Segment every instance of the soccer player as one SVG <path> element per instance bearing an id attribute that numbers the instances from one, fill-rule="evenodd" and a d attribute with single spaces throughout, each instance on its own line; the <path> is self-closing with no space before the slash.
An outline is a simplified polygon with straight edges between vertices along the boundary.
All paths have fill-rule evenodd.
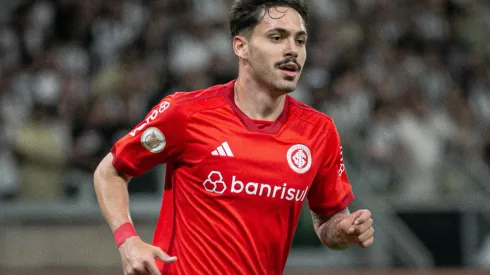
<path id="1" fill-rule="evenodd" d="M 94 174 L 95 188 L 101 209 L 113 233 L 122 258 L 124 274 L 282 274 L 303 204 L 306 200 L 313 216 L 315 230 L 321 242 L 332 249 L 343 249 L 350 245 L 368 246 L 372 244 L 374 231 L 370 211 L 362 210 L 350 213 L 347 206 L 355 199 L 344 168 L 340 138 L 331 118 L 299 102 L 287 95 L 295 89 L 306 59 L 307 24 L 307 8 L 301 0 L 236 0 L 231 10 L 230 21 L 233 48 L 239 63 L 239 71 L 237 79 L 228 83 L 190 92 L 177 92 L 162 99 L 134 129 L 115 143 L 111 151 L 100 163 Z M 143 242 L 136 233 L 129 214 L 127 185 L 132 177 L 140 176 L 159 163 L 166 163 L 166 179 L 162 205 L 152 245 Z"/>

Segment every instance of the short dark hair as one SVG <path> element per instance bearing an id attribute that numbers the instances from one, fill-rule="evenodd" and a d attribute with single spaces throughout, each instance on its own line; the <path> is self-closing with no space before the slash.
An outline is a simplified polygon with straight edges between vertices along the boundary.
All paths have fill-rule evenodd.
<path id="1" fill-rule="evenodd" d="M 244 31 L 248 31 L 254 28 L 259 23 L 262 18 L 261 13 L 264 8 L 267 12 L 269 8 L 276 6 L 286 6 L 295 9 L 302 17 L 306 25 L 308 18 L 308 9 L 304 0 L 235 0 L 235 1 L 231 8 L 229 16 L 230 28 L 232 38 Z"/>

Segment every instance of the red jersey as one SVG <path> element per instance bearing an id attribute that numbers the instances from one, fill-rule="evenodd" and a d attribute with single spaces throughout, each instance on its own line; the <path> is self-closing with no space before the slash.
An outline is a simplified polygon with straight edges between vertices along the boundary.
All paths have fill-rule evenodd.
<path id="1" fill-rule="evenodd" d="M 307 199 L 309 208 L 320 215 L 332 215 L 346 208 L 354 197 L 344 169 L 339 135 L 332 120 L 327 116 L 287 96 L 283 111 L 274 122 L 255 121 L 246 116 L 236 105 L 233 98 L 235 81 L 192 92 L 176 93 L 165 98 L 149 112 L 148 116 L 132 131 L 120 139 L 113 147 L 111 151 L 114 156 L 113 164 L 116 169 L 131 176 L 141 175 L 157 164 L 166 163 L 166 179 L 161 209 L 152 244 L 179 258 L 175 263 L 165 265 L 156 261 L 163 274 L 282 274 L 284 269 L 303 204 Z"/>

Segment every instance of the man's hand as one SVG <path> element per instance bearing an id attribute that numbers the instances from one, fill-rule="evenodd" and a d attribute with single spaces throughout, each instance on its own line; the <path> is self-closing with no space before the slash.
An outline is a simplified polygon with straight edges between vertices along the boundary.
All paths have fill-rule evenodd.
<path id="1" fill-rule="evenodd" d="M 341 220 L 337 224 L 337 228 L 340 233 L 344 243 L 358 245 L 365 248 L 373 244 L 374 238 L 374 234 L 373 221 L 371 217 L 371 212 L 366 209 L 362 210 L 359 210 L 346 216 Z"/>
<path id="2" fill-rule="evenodd" d="M 163 252 L 160 248 L 153 246 L 144 242 L 139 237 L 135 236 L 127 239 L 119 248 L 122 260 L 124 275 L 137 275 L 144 274 L 159 275 L 161 274 L 156 265 L 155 258 L 159 259 L 166 263 L 173 263 L 178 259 L 174 256 L 172 257 Z"/>

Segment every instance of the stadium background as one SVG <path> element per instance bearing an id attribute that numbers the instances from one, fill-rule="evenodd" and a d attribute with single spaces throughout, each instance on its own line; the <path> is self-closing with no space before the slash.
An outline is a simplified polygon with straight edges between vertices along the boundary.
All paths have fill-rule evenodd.
<path id="1" fill-rule="evenodd" d="M 299 87 L 293 96 L 334 118 L 343 140 L 348 173 L 357 197 L 353 208 L 369 208 L 373 211 L 377 240 L 371 248 L 335 252 L 322 248 L 314 235 L 308 213 L 302 216 L 287 267 L 288 275 L 315 270 L 322 274 L 375 274 L 399 274 L 389 268 L 396 268 L 400 274 L 432 274 L 421 270 L 439 269 L 438 274 L 483 274 L 490 265 L 490 81 L 490 1 L 479 0 L 309 0 L 311 18 L 309 26 L 308 59 Z M 227 23 L 227 11 L 231 0 L 0 0 L 0 274 L 119 274 L 119 255 L 99 212 L 92 188 L 92 172 L 115 140 L 134 126 L 159 99 L 176 90 L 193 90 L 230 80 L 236 76 L 236 59 L 232 52 Z M 149 240 L 159 210 L 163 165 L 130 183 L 132 214 L 141 236 Z M 471 270 L 464 273 L 459 268 Z"/>

